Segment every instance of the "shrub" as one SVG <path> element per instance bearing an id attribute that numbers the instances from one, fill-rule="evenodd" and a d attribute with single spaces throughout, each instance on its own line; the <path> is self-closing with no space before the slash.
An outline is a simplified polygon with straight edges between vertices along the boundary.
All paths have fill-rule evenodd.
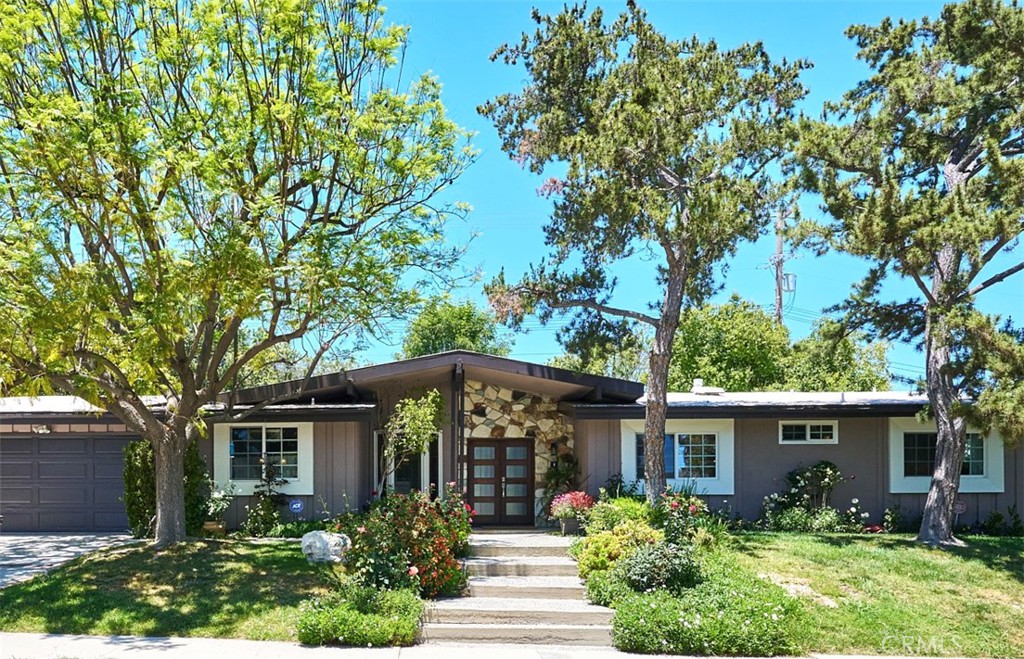
<path id="1" fill-rule="evenodd" d="M 264 465 L 262 475 L 258 485 L 254 489 L 254 497 L 252 503 L 246 506 L 246 518 L 242 528 L 245 534 L 252 537 L 265 537 L 277 526 L 281 523 L 280 511 L 286 498 L 277 489 L 288 482 L 280 477 L 277 467 L 264 456 L 260 461 Z"/>
<path id="2" fill-rule="evenodd" d="M 583 540 L 578 559 L 579 577 L 586 579 L 590 573 L 596 570 L 608 570 L 621 558 L 643 545 L 659 542 L 664 539 L 663 533 L 643 523 L 635 521 L 626 521 L 612 530 L 586 536 Z"/>
<path id="3" fill-rule="evenodd" d="M 347 534 L 353 543 L 346 557 L 347 564 L 362 585 L 383 589 L 415 588 L 425 597 L 458 594 L 465 587 L 466 577 L 457 558 L 467 547 L 471 511 L 453 487 L 448 489 L 445 500 L 432 500 L 425 494 L 415 491 L 408 495 L 392 494 L 373 504 L 366 515 L 347 515 L 338 521 L 334 528 Z"/>
<path id="4" fill-rule="evenodd" d="M 552 500 L 550 507 L 550 517 L 556 519 L 575 519 L 580 520 L 584 519 L 586 514 L 594 505 L 594 499 L 587 493 L 580 491 L 572 491 L 555 496 Z"/>
<path id="5" fill-rule="evenodd" d="M 266 534 L 266 537 L 277 538 L 300 538 L 309 532 L 325 530 L 329 526 L 327 522 L 316 520 L 296 520 L 288 522 L 280 523 L 271 528 Z"/>
<path id="6" fill-rule="evenodd" d="M 642 592 L 664 589 L 677 594 L 700 583 L 702 579 L 701 567 L 695 556 L 693 548 L 689 546 L 680 546 L 662 542 L 639 547 L 618 562 L 613 570 L 633 591 Z"/>
<path id="7" fill-rule="evenodd" d="M 846 524 L 839 512 L 832 508 L 823 508 L 812 513 L 810 524 L 811 528 L 810 530 L 816 533 L 836 533 L 841 532 L 846 529 Z"/>
<path id="8" fill-rule="evenodd" d="M 152 537 L 156 511 L 156 491 L 155 458 L 151 445 L 145 439 L 127 443 L 124 449 L 124 470 L 123 474 L 125 490 L 123 498 L 131 532 L 135 538 Z M 199 453 L 197 444 L 194 440 L 187 448 L 184 457 L 185 515 L 186 533 L 197 536 L 207 516 L 208 477 L 205 463 Z"/>
<path id="9" fill-rule="evenodd" d="M 709 549 L 727 544 L 731 537 L 729 533 L 730 525 L 726 518 L 716 515 L 703 515 L 694 519 L 690 535 L 690 544 L 697 548 Z"/>
<path id="10" fill-rule="evenodd" d="M 414 644 L 423 612 L 423 604 L 411 590 L 379 591 L 372 588 L 349 585 L 340 592 L 328 597 L 305 601 L 301 606 L 297 627 L 298 640 L 305 645 L 322 645 L 335 643 L 352 646 L 409 646 Z"/>
<path id="11" fill-rule="evenodd" d="M 593 533 L 611 530 L 625 521 L 635 521 L 650 525 L 652 518 L 652 510 L 648 502 L 625 497 L 611 499 L 601 500 L 591 508 L 586 521 L 586 532 Z"/>
<path id="12" fill-rule="evenodd" d="M 618 600 L 634 593 L 633 589 L 629 586 L 615 570 L 609 571 L 593 571 L 586 582 L 586 597 L 593 604 L 614 608 Z"/>
<path id="13" fill-rule="evenodd" d="M 654 519 L 656 525 L 664 529 L 666 540 L 671 543 L 682 544 L 689 542 L 697 519 L 708 514 L 708 509 L 705 501 L 689 490 L 677 491 L 669 490 L 662 494 L 655 510 Z"/>
<path id="14" fill-rule="evenodd" d="M 614 646 L 627 652 L 699 655 L 726 655 L 771 656 L 790 653 L 795 650 L 787 618 L 796 610 L 793 600 L 778 587 L 765 582 L 734 564 L 719 564 L 704 582 L 676 597 L 665 591 L 636 594 L 618 600 L 612 624 Z"/>

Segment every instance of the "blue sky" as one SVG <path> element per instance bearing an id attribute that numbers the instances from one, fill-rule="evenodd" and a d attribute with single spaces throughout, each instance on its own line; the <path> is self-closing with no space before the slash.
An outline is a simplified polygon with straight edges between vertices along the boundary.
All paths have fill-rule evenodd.
<path id="1" fill-rule="evenodd" d="M 526 72 L 488 59 L 496 47 L 533 28 L 529 13 L 534 5 L 546 13 L 559 12 L 563 2 L 394 0 L 388 4 L 387 20 L 412 27 L 404 65 L 407 73 L 433 72 L 444 85 L 443 99 L 453 120 L 476 133 L 473 143 L 480 152 L 477 160 L 453 186 L 450 198 L 467 202 L 474 208 L 465 223 L 451 226 L 450 239 L 463 242 L 473 233 L 466 264 L 480 269 L 482 282 L 454 293 L 455 297 L 483 304 L 482 284 L 504 268 L 510 279 L 516 279 L 545 253 L 542 230 L 551 204 L 535 192 L 542 180 L 508 159 L 502 151 L 492 124 L 475 112 L 478 105 L 500 93 L 520 90 Z M 942 4 L 937 2 L 809 1 L 791 2 L 650 0 L 640 3 L 656 26 L 673 39 L 695 34 L 728 47 L 759 39 L 774 58 L 808 58 L 816 65 L 803 76 L 810 93 L 801 109 L 817 115 L 824 101 L 838 98 L 867 74 L 867 68 L 855 59 L 856 48 L 842 33 L 852 23 L 877 23 L 886 16 L 912 18 L 939 13 Z M 841 300 L 867 268 L 863 262 L 836 254 L 818 258 L 807 253 L 796 253 L 785 269 L 797 276 L 796 293 L 788 297 L 785 322 L 794 338 L 804 336 L 824 308 Z M 761 305 L 772 305 L 775 284 L 766 264 L 775 247 L 773 235 L 743 246 L 720 281 L 725 285 L 714 301 L 722 301 L 734 292 Z M 514 335 L 513 357 L 541 363 L 562 352 L 554 337 L 560 323 L 557 318 L 547 328 L 532 320 L 525 323 L 528 333 Z M 639 308 L 656 297 L 644 264 L 626 264 L 619 270 L 621 293 L 617 301 Z M 986 311 L 1018 316 L 1024 296 L 1024 274 L 989 291 L 979 302 Z M 889 352 L 894 373 L 917 378 L 923 374 L 923 357 L 909 346 L 894 345 Z M 356 356 L 361 364 L 392 359 L 398 346 L 379 344 Z M 625 7 L 625 2 L 597 2 L 609 13 L 617 13 Z M 899 298 L 912 294 L 907 286 L 895 285 L 888 291 Z M 804 214 L 821 217 L 810 198 L 802 206 Z M 402 337 L 398 326 L 395 341 Z"/>

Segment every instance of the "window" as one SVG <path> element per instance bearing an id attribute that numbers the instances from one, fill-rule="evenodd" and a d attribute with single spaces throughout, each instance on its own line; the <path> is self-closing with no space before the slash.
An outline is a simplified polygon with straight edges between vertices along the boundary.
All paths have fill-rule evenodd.
<path id="1" fill-rule="evenodd" d="M 935 421 L 922 423 L 914 417 L 891 417 L 889 421 L 888 450 L 889 466 L 888 470 L 889 484 L 888 489 L 891 494 L 923 494 L 928 492 L 934 468 L 937 438 Z M 965 454 L 960 489 L 961 493 L 1000 493 L 1006 491 L 1005 475 L 1006 471 L 1004 467 L 1006 452 L 1002 439 L 994 433 L 982 434 L 974 428 L 968 428 Z"/>
<path id="2" fill-rule="evenodd" d="M 674 478 L 675 466 L 675 457 L 674 440 L 672 435 L 666 433 L 663 447 L 665 468 L 664 477 L 668 479 Z M 645 460 L 644 433 L 636 433 L 636 473 L 642 476 L 645 472 Z"/>
<path id="3" fill-rule="evenodd" d="M 664 447 L 665 469 L 664 475 L 666 479 L 717 478 L 717 435 L 710 433 L 680 433 L 665 435 Z M 635 437 L 636 443 L 636 474 L 642 476 L 645 472 L 644 435 L 638 432 Z"/>
<path id="4" fill-rule="evenodd" d="M 264 459 L 277 467 L 279 476 L 286 480 L 298 478 L 298 428 L 293 426 L 248 426 L 244 427 L 231 427 L 229 453 L 231 462 L 230 475 L 231 480 L 260 480 L 263 473 Z"/>
<path id="5" fill-rule="evenodd" d="M 838 444 L 838 421 L 819 421 L 779 421 L 779 444 Z"/>
<path id="6" fill-rule="evenodd" d="M 676 434 L 678 475 L 679 478 L 715 478 L 717 474 L 717 438 L 715 434 L 703 433 L 705 434 Z"/>
<path id="7" fill-rule="evenodd" d="M 418 456 L 412 456 L 403 461 L 388 477 L 387 488 L 394 493 L 407 494 L 414 489 L 430 493 L 432 484 L 436 488 L 435 492 L 440 492 L 443 475 L 442 465 L 443 455 L 441 451 L 442 441 L 442 432 L 437 432 L 437 439 L 433 440 L 426 451 Z M 379 484 L 384 463 L 383 451 L 384 447 L 383 432 L 378 430 L 373 432 L 373 447 L 375 459 L 373 466 L 373 481 L 372 485 L 375 491 Z"/>
<path id="8" fill-rule="evenodd" d="M 663 448 L 666 468 L 665 477 L 668 486 L 676 489 L 694 485 L 702 495 L 731 496 L 735 495 L 735 423 L 733 419 L 670 419 L 666 419 L 665 438 Z M 645 490 L 643 437 L 645 423 L 643 419 L 620 419 L 620 462 L 623 480 L 629 483 L 636 482 L 640 492 Z"/>
<path id="9" fill-rule="evenodd" d="M 906 432 L 903 437 L 903 455 L 904 477 L 931 477 L 933 473 L 937 449 L 937 432 Z M 961 476 L 985 476 L 984 438 L 979 433 L 968 433 L 964 460 L 961 472 Z"/>

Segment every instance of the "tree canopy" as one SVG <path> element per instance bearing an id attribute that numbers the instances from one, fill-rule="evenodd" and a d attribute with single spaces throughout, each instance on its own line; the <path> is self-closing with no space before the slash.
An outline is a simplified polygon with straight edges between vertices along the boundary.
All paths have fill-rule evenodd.
<path id="1" fill-rule="evenodd" d="M 425 75 L 405 82 L 398 65 L 408 29 L 386 24 L 375 0 L 286 0 L 160 2 L 145 0 L 105 3 L 38 0 L 8 0 L 0 5 L 0 301 L 0 380 L 3 390 L 60 391 L 81 396 L 112 412 L 153 445 L 157 463 L 157 545 L 183 539 L 182 457 L 188 441 L 204 432 L 203 407 L 219 401 L 242 370 L 279 345 L 311 345 L 308 373 L 337 340 L 357 338 L 418 301 L 418 279 L 450 272 L 455 251 L 443 244 L 442 228 L 454 209 L 434 198 L 458 176 L 471 158 L 463 132 L 444 114 L 438 81 Z M 167 408 L 152 408 L 147 393 L 164 396 Z"/>
<path id="2" fill-rule="evenodd" d="M 541 190 L 553 199 L 553 213 L 544 230 L 550 253 L 518 282 L 506 281 L 504 273 L 489 284 L 488 293 L 495 308 L 513 326 L 533 312 L 545 323 L 555 312 L 571 314 L 570 333 L 625 332 L 630 321 L 648 324 L 655 332 L 650 352 L 645 431 L 647 494 L 653 498 L 664 489 L 663 441 L 668 360 L 682 307 L 701 303 L 716 287 L 714 274 L 741 240 L 757 237 L 782 193 L 770 167 L 790 146 L 793 104 L 805 94 L 798 77 L 806 62 L 773 62 L 760 44 L 746 44 L 730 50 L 696 37 L 673 42 L 657 31 L 632 1 L 625 12 L 609 23 L 601 10 L 575 4 L 552 16 L 533 13 L 536 31 L 498 49 L 493 58 L 524 67 L 529 80 L 520 92 L 500 95 L 479 109 L 494 122 L 506 152 L 536 174 L 548 177 Z M 642 283 L 651 298 L 614 302 L 617 283 L 611 268 L 629 258 L 646 259 L 657 266 L 651 280 Z"/>
<path id="3" fill-rule="evenodd" d="M 444 298 L 435 298 L 428 301 L 418 316 L 410 323 L 403 341 L 401 358 L 410 358 L 459 349 L 501 356 L 509 355 L 512 341 L 499 336 L 497 323 L 492 314 L 480 309 L 469 301 L 456 303 Z"/>
<path id="4" fill-rule="evenodd" d="M 889 389 L 889 376 L 885 342 L 869 343 L 862 334 L 844 335 L 834 321 L 824 320 L 817 324 L 811 334 L 791 344 L 789 329 L 776 322 L 773 316 L 753 303 L 734 296 L 725 303 L 684 310 L 674 345 L 669 374 L 669 389 L 675 391 L 689 391 L 695 378 L 702 378 L 706 385 L 724 388 L 728 391 L 756 391 L 779 390 L 808 391 L 868 391 Z"/>
<path id="5" fill-rule="evenodd" d="M 685 310 L 681 318 L 673 349 L 669 370 L 669 389 L 673 391 L 690 391 L 694 378 L 702 378 L 707 385 L 724 388 L 729 391 L 753 391 L 762 390 L 781 383 L 785 376 L 784 364 L 790 348 L 789 333 L 785 326 L 777 323 L 773 317 L 751 302 L 734 297 L 722 305 L 709 305 Z"/>
<path id="6" fill-rule="evenodd" d="M 829 247 L 870 260 L 873 268 L 840 308 L 849 327 L 865 327 L 882 337 L 920 342 L 926 354 L 926 391 L 938 428 L 936 462 L 919 538 L 930 544 L 957 542 L 952 533 L 954 501 L 959 488 L 968 417 L 983 427 L 997 426 L 1004 440 L 1012 443 L 1024 434 L 1021 414 L 1004 413 L 1024 406 L 1024 390 L 1020 383 L 1020 341 L 1010 327 L 977 311 L 977 298 L 1024 268 L 1024 261 L 1013 251 L 1024 231 L 1024 91 L 1021 81 L 1024 59 L 1024 12 L 1016 1 L 971 0 L 946 6 L 938 18 L 854 26 L 847 30 L 872 73 L 838 102 L 827 104 L 822 121 L 804 120 L 800 150 L 806 162 L 806 187 L 821 193 L 830 221 L 807 228 L 822 248 Z M 893 277 L 911 281 L 917 293 L 905 301 L 886 298 L 882 284 Z"/>

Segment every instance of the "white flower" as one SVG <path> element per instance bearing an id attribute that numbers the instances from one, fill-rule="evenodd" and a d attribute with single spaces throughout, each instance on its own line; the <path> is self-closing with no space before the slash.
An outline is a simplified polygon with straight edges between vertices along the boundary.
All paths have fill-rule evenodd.
<path id="1" fill-rule="evenodd" d="M 859 504 L 859 499 L 855 498 L 851 500 L 851 503 L 855 505 Z"/>

